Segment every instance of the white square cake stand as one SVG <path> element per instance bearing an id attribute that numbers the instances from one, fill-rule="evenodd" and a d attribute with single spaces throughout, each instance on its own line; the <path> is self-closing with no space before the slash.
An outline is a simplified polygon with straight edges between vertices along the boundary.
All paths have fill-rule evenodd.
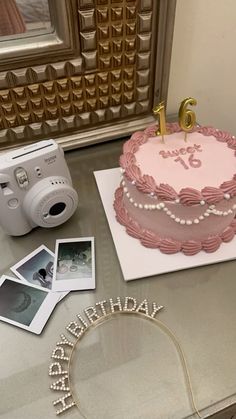
<path id="1" fill-rule="evenodd" d="M 162 254 L 158 249 L 152 249 L 146 248 L 140 244 L 139 240 L 132 237 L 127 234 L 124 227 L 117 222 L 115 216 L 115 212 L 113 208 L 114 193 L 120 182 L 120 171 L 117 167 L 113 169 L 104 170 L 94 172 L 97 184 L 109 225 L 121 267 L 124 278 L 127 281 L 159 274 L 210 264 L 231 260 L 236 258 L 236 237 L 229 243 L 223 243 L 216 252 L 208 254 L 202 251 L 195 255 L 190 257 L 180 253 L 169 255 Z"/>

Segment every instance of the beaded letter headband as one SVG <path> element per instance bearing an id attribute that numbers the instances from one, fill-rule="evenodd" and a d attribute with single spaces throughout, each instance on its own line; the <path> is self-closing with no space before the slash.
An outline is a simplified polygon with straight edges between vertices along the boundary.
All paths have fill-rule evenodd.
<path id="1" fill-rule="evenodd" d="M 158 305 L 154 302 L 150 303 L 145 299 L 139 304 L 134 297 L 128 297 L 105 300 L 97 302 L 94 306 L 90 306 L 84 309 L 84 317 L 77 313 L 77 320 L 71 322 L 66 326 L 66 330 L 73 336 L 73 340 L 67 337 L 63 334 L 59 335 L 61 340 L 57 342 L 56 347 L 53 349 L 51 357 L 54 361 L 49 367 L 49 374 L 54 380 L 50 386 L 51 390 L 62 393 L 63 394 L 52 403 L 56 408 L 56 414 L 59 415 L 74 407 L 80 408 L 73 391 L 70 378 L 71 362 L 73 354 L 77 345 L 85 334 L 95 327 L 101 324 L 112 317 L 119 315 L 133 315 L 145 318 L 155 323 L 162 331 L 168 335 L 174 344 L 179 355 L 180 359 L 185 375 L 187 387 L 189 391 L 190 400 L 195 413 L 201 417 L 195 403 L 189 373 L 185 357 L 182 349 L 176 337 L 166 325 L 156 318 L 157 313 L 164 308 Z"/>

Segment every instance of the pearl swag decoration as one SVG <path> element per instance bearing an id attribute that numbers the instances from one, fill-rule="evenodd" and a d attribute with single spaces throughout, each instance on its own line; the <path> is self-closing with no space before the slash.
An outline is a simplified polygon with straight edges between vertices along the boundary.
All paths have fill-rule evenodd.
<path id="1" fill-rule="evenodd" d="M 233 210 L 236 210 L 236 203 L 231 208 L 226 211 L 218 210 L 215 205 L 211 205 L 198 217 L 192 220 L 188 219 L 182 219 L 177 216 L 171 212 L 169 208 L 166 206 L 164 202 L 160 202 L 157 204 L 142 204 L 135 201 L 131 196 L 126 185 L 124 178 L 122 177 L 121 185 L 122 183 L 124 193 L 128 199 L 131 204 L 135 207 L 141 209 L 153 211 L 153 210 L 157 210 L 165 212 L 167 216 L 168 216 L 176 222 L 180 224 L 189 226 L 193 224 L 198 224 L 206 218 L 212 214 L 218 216 L 227 216 L 233 214 Z M 225 193 L 224 197 L 227 201 L 231 198 L 229 193 Z M 199 202 L 202 207 L 207 203 L 203 200 Z M 154 199 L 154 192 L 148 195 Z M 178 203 L 181 201 L 177 198 L 174 203 Z M 132 182 L 133 186 L 135 183 L 133 180 Z"/>

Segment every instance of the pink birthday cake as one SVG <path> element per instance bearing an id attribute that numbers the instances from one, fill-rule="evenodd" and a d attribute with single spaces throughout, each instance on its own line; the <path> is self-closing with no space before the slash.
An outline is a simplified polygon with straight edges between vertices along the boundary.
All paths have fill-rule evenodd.
<path id="1" fill-rule="evenodd" d="M 236 233 L 236 141 L 235 137 L 225 132 L 209 127 L 197 127 L 187 135 L 187 142 L 184 138 L 185 134 L 176 123 L 168 124 L 169 135 L 165 135 L 163 143 L 161 136 L 156 136 L 157 126 L 150 126 L 144 131 L 135 132 L 123 147 L 123 153 L 120 158 L 122 177 L 120 187 L 116 190 L 114 205 L 117 221 L 125 227 L 128 234 L 133 237 L 140 240 L 141 244 L 146 247 L 159 249 L 163 253 L 172 254 L 180 251 L 187 255 L 193 255 L 202 250 L 206 252 L 215 252 L 222 243 L 231 241 Z"/>

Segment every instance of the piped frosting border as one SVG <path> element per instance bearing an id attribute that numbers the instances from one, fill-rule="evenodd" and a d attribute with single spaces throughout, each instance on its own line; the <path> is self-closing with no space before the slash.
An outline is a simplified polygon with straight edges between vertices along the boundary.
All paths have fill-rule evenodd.
<path id="1" fill-rule="evenodd" d="M 136 163 L 135 153 L 137 152 L 140 146 L 146 143 L 149 137 L 154 136 L 157 130 L 157 125 L 152 125 L 144 130 L 135 132 L 127 142 L 123 145 L 123 153 L 120 158 L 120 165 L 126 178 L 136 186 L 139 191 L 154 196 L 162 200 L 169 201 L 175 201 L 188 206 L 200 204 L 215 204 L 225 198 L 227 200 L 236 195 L 236 172 L 233 177 L 233 178 L 222 183 L 218 188 L 210 186 L 206 186 L 201 191 L 190 187 L 182 188 L 178 194 L 171 185 L 162 183 L 157 185 L 153 177 L 142 173 Z M 235 137 L 228 133 L 211 127 L 202 127 L 196 126 L 193 132 L 198 132 L 205 136 L 214 136 L 217 141 L 226 143 L 226 145 L 234 151 L 236 157 L 236 141 Z M 181 129 L 178 123 L 169 123 L 167 126 L 170 133 L 181 132 Z"/>
<path id="2" fill-rule="evenodd" d="M 156 234 L 141 227 L 138 222 L 132 219 L 124 206 L 123 199 L 123 188 L 119 187 L 115 193 L 114 209 L 115 209 L 117 221 L 125 227 L 128 234 L 133 237 L 140 240 L 142 245 L 149 248 L 158 248 L 162 253 L 173 254 L 181 251 L 188 256 L 192 256 L 203 250 L 208 253 L 215 252 L 220 246 L 222 242 L 226 243 L 231 241 L 236 233 L 236 219 L 233 220 L 229 226 L 225 228 L 221 234 L 209 236 L 208 238 L 201 241 L 199 240 L 194 240 L 178 241 L 171 238 L 161 238 Z"/>

